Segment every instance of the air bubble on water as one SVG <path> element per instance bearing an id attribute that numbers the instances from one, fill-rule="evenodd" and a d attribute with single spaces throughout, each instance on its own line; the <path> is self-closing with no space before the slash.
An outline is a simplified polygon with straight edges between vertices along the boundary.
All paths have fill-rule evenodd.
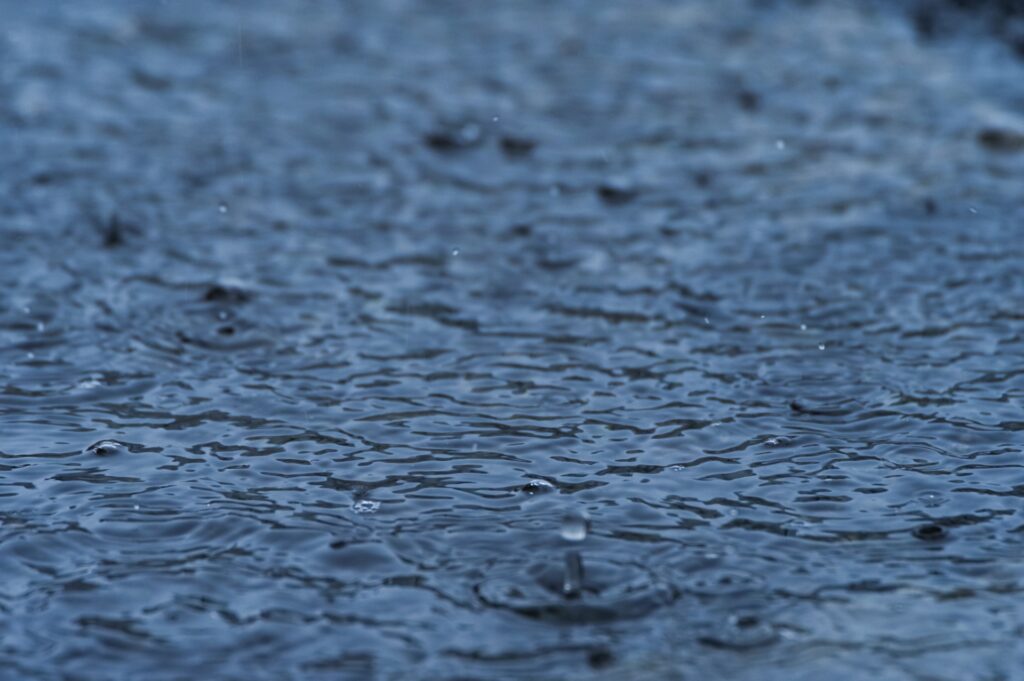
<path id="1" fill-rule="evenodd" d="M 566 514 L 561 521 L 560 533 L 563 539 L 568 541 L 579 542 L 584 540 L 587 536 L 590 525 L 589 517 L 583 511 L 574 510 Z"/>
<path id="2" fill-rule="evenodd" d="M 118 454 L 122 454 L 126 452 L 126 448 L 122 443 L 112 440 L 107 440 L 94 443 L 86 448 L 85 452 L 98 456 L 110 456 Z"/>
<path id="3" fill-rule="evenodd" d="M 522 492 L 530 496 L 554 492 L 556 488 L 551 482 L 541 479 L 533 479 L 526 483 L 522 488 Z"/>
<path id="4" fill-rule="evenodd" d="M 367 514 L 376 512 L 380 506 L 380 502 L 369 500 L 359 500 L 353 504 L 352 508 L 356 513 Z"/>
<path id="5" fill-rule="evenodd" d="M 918 497 L 921 504 L 927 507 L 935 507 L 940 506 L 946 502 L 946 500 L 940 493 L 932 491 L 928 491 L 923 493 Z"/>

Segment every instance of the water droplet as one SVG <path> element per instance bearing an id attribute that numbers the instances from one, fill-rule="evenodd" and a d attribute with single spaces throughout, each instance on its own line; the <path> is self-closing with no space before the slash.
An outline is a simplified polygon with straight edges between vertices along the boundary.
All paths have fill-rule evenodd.
<path id="1" fill-rule="evenodd" d="M 978 211 L 974 206 L 968 208 L 968 209 L 971 214 L 976 214 L 979 212 Z"/>
<path id="2" fill-rule="evenodd" d="M 37 332 L 43 332 L 45 329 L 45 324 L 42 322 L 37 322 L 35 327 Z"/>
<path id="3" fill-rule="evenodd" d="M 946 499 L 940 493 L 932 491 L 928 491 L 923 493 L 918 497 L 921 504 L 927 507 L 937 507 L 946 503 Z"/>
<path id="4" fill-rule="evenodd" d="M 562 519 L 560 532 L 563 539 L 568 541 L 579 542 L 584 540 L 587 536 L 590 525 L 589 517 L 584 512 L 575 510 L 566 514 Z"/>
<path id="5" fill-rule="evenodd" d="M 111 440 L 97 442 L 91 445 L 86 448 L 85 453 L 101 456 L 109 456 L 126 453 L 127 449 L 122 443 Z"/>
<path id="6" fill-rule="evenodd" d="M 710 325 L 710 321 L 708 317 L 704 317 L 703 320 L 706 325 Z"/>
<path id="7" fill-rule="evenodd" d="M 355 502 L 352 507 L 356 513 L 365 514 L 375 513 L 380 507 L 380 502 L 364 499 Z"/>
<path id="8" fill-rule="evenodd" d="M 800 330 L 802 331 L 806 331 L 808 327 L 807 326 L 805 323 L 801 323 L 800 326 Z"/>
<path id="9" fill-rule="evenodd" d="M 819 343 L 818 346 L 817 346 L 820 351 L 824 351 L 826 349 L 826 345 L 823 343 Z"/>
<path id="10" fill-rule="evenodd" d="M 457 246 L 451 250 L 451 253 L 452 257 L 456 257 L 460 254 L 460 250 Z"/>
<path id="11" fill-rule="evenodd" d="M 777 150 L 784 150 L 786 147 L 786 143 L 785 141 L 781 139 L 777 139 L 775 142 L 775 146 Z"/>
<path id="12" fill-rule="evenodd" d="M 140 510 L 140 506 L 137 504 L 135 505 L 134 505 L 133 509 L 136 511 Z"/>
<path id="13" fill-rule="evenodd" d="M 532 495 L 547 494 L 556 490 L 555 486 L 547 480 L 539 479 L 529 480 L 522 488 L 523 494 Z"/>
<path id="14" fill-rule="evenodd" d="M 583 562 L 580 554 L 576 551 L 570 551 L 566 554 L 565 561 L 565 569 L 563 578 L 562 591 L 563 595 L 567 598 L 575 598 L 579 596 L 582 590 L 584 574 Z"/>
<path id="15" fill-rule="evenodd" d="M 500 121 L 500 117 L 496 115 L 492 117 L 492 122 L 497 123 Z"/>
<path id="16" fill-rule="evenodd" d="M 220 202 L 218 205 L 218 211 L 222 214 L 226 214 L 228 211 L 228 205 L 224 202 Z"/>

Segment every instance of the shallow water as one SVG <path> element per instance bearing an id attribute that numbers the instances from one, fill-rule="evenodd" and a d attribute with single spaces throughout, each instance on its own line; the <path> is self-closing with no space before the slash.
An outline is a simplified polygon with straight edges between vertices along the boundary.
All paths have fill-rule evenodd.
<path id="1" fill-rule="evenodd" d="M 1022 206 L 1024 66 L 974 15 L 942 14 L 946 33 L 922 35 L 899 7 L 788 2 L 346 2 L 96 2 L 79 10 L 55 1 L 0 4 L 0 168 L 0 677 L 26 679 L 860 679 L 1013 679 L 1024 669 L 1022 398 Z"/>

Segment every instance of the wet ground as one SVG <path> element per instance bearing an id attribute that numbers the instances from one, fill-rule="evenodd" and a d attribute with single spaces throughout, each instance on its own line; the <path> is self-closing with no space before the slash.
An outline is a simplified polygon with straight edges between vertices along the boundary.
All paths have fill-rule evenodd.
<path id="1" fill-rule="evenodd" d="M 1022 461 L 1024 71 L 1007 2 L 961 11 L 936 3 L 501 1 L 31 2 L 3 1 L 0 15 L 0 679 L 598 680 L 745 679 L 1024 679 L 1024 465 Z"/>

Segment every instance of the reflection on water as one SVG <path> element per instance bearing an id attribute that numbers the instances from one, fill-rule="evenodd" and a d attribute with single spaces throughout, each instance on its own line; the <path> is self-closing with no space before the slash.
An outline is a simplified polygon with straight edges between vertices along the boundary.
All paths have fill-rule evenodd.
<path id="1" fill-rule="evenodd" d="M 799 3 L 547 2 L 259 2 L 92 3 L 87 11 L 49 0 L 6 6 L 0 56 L 0 129 L 6 160 L 0 194 L 0 667 L 17 678 L 575 679 L 1016 678 L 1021 667 L 1022 320 L 1019 116 L 1024 87 L 1021 63 L 972 23 L 956 34 L 923 39 L 896 8 Z"/>

